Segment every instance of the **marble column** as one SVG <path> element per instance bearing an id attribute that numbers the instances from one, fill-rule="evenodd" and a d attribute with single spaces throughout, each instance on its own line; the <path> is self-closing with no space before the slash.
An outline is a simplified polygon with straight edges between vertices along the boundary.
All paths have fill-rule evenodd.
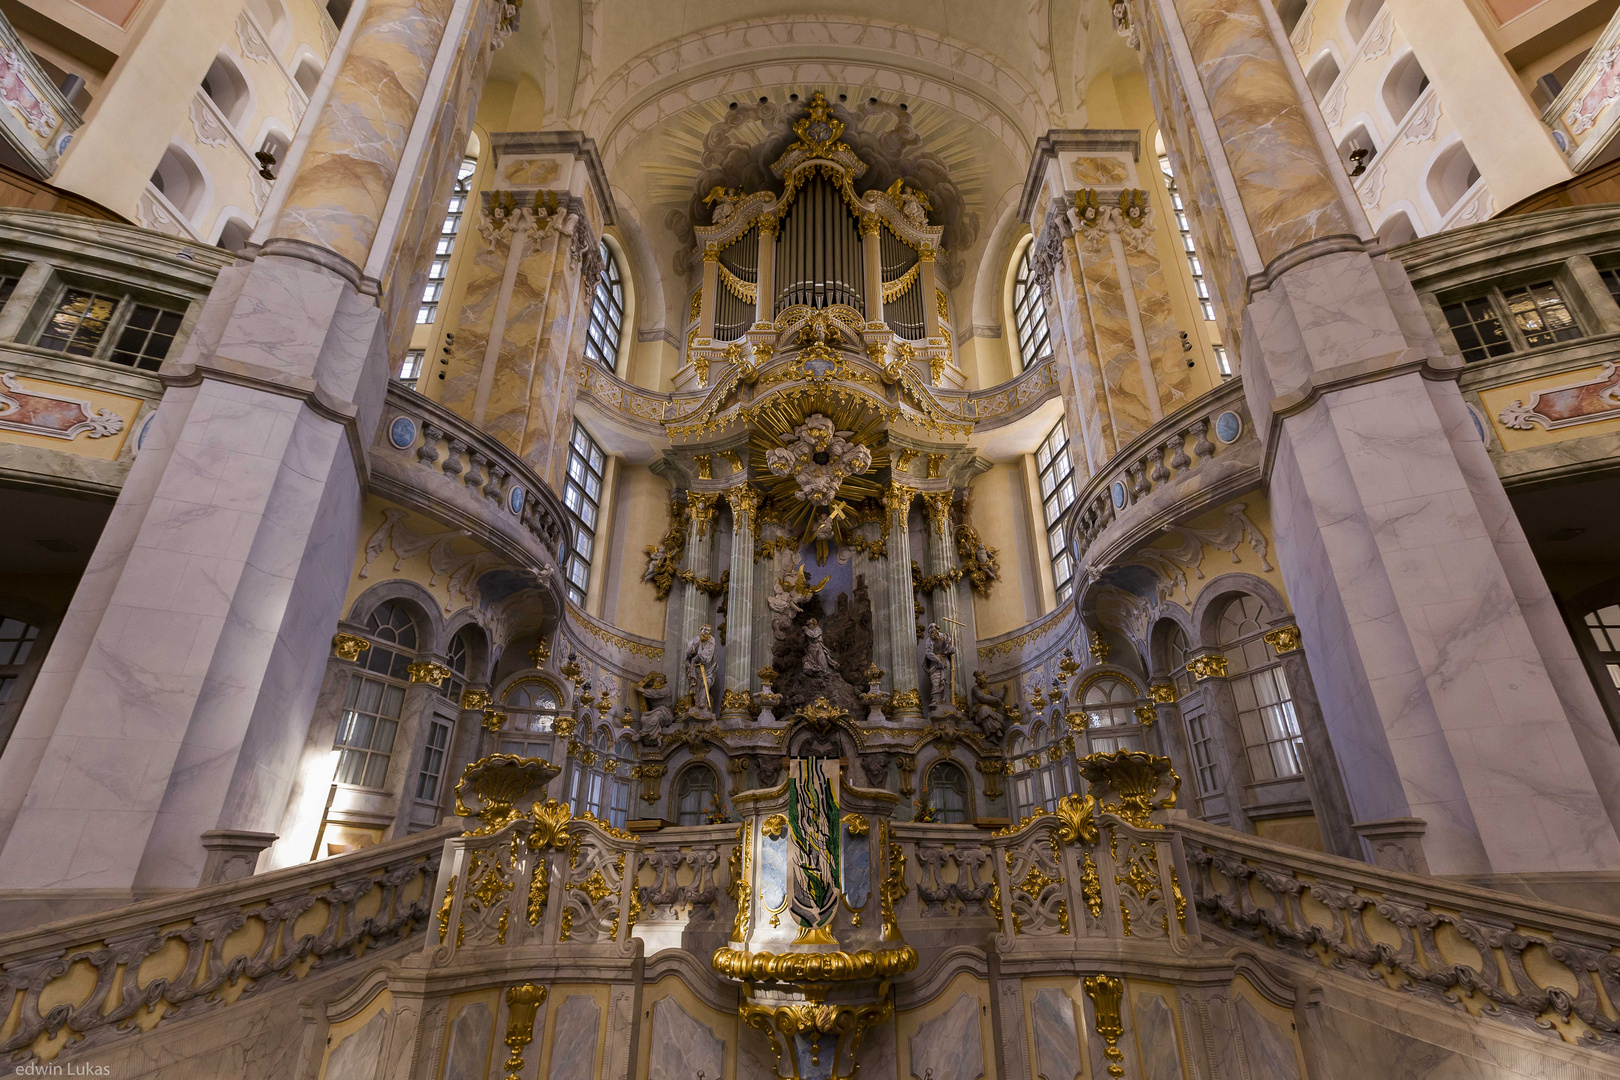
<path id="1" fill-rule="evenodd" d="M 935 299 L 937 277 L 935 259 L 937 254 L 931 249 L 919 251 L 919 274 L 918 287 L 922 290 L 924 326 L 925 337 L 932 339 L 940 336 L 939 312 Z"/>
<path id="2" fill-rule="evenodd" d="M 1085 336 L 1086 346 L 1095 351 L 1094 365 L 1101 371 L 1102 407 L 1106 409 L 1113 437 L 1112 445 L 1104 444 L 1108 458 L 1162 417 L 1156 387 L 1132 287 L 1120 233 L 1128 226 L 1122 222 L 1117 205 L 1082 211 L 1074 240 L 1077 257 L 1075 287 L 1084 291 L 1090 333 Z M 1082 195 L 1101 198 L 1093 189 Z"/>
<path id="3" fill-rule="evenodd" d="M 973 645 L 965 635 L 959 600 L 960 582 L 948 582 L 934 591 L 934 618 L 947 632 L 956 651 L 953 694 L 966 697 Z M 928 576 L 933 577 L 948 576 L 959 567 L 950 522 L 951 491 L 925 493 L 923 497 L 928 520 Z"/>
<path id="4" fill-rule="evenodd" d="M 749 719 L 748 697 L 754 676 L 752 641 L 754 582 L 754 532 L 753 519 L 761 501 L 758 491 L 746 483 L 723 492 L 732 510 L 733 527 L 727 612 L 728 633 L 726 646 L 723 719 L 730 721 Z"/>
<path id="5" fill-rule="evenodd" d="M 687 495 L 688 524 L 685 569 L 699 579 L 709 578 L 712 570 L 713 539 L 717 494 L 689 491 Z M 677 687 L 680 694 L 696 694 L 696 690 L 687 680 L 684 664 L 684 654 L 689 643 L 697 637 L 702 627 L 710 624 L 708 595 L 693 582 L 682 582 L 680 636 L 676 646 L 676 664 L 681 676 Z"/>
<path id="6" fill-rule="evenodd" d="M 1444 355 L 1399 263 L 1369 255 L 1374 239 L 1273 9 L 1263 0 L 1144 0 L 1142 25 L 1156 107 L 1168 129 L 1178 93 L 1184 95 L 1249 287 L 1242 314 L 1242 368 L 1250 412 L 1273 460 L 1269 490 L 1278 552 L 1354 820 L 1422 817 L 1426 860 L 1436 874 L 1582 874 L 1620 867 L 1620 753 L 1520 526 L 1452 378 L 1461 358 Z"/>
<path id="7" fill-rule="evenodd" d="M 888 615 L 891 643 L 889 680 L 894 694 L 887 714 L 894 719 L 920 718 L 913 586 L 908 522 L 910 507 L 917 490 L 895 482 L 884 493 L 889 529 L 885 577 L 888 594 Z"/>
<path id="8" fill-rule="evenodd" d="M 1066 215 L 1056 214 L 1050 217 L 1034 247 L 1031 270 L 1042 292 L 1056 359 L 1072 391 L 1064 394 L 1066 426 L 1083 476 L 1093 475 L 1111 458 L 1118 447 L 1108 409 L 1100 363 L 1090 346 L 1091 336 L 1089 305 L 1083 288 L 1078 249 Z"/>
<path id="9" fill-rule="evenodd" d="M 379 418 L 391 364 L 410 328 L 431 249 L 505 8 L 491 0 L 371 0 L 350 32 L 324 107 L 286 161 L 286 180 L 253 240 L 252 257 L 223 271 L 183 352 L 166 363 L 167 389 L 0 766 L 0 880 L 15 889 L 84 890 L 111 904 L 133 891 L 196 886 L 207 858 L 200 836 L 213 830 L 276 831 L 287 806 L 358 542 L 364 454 Z M 270 866 L 308 858 L 277 845 Z"/>

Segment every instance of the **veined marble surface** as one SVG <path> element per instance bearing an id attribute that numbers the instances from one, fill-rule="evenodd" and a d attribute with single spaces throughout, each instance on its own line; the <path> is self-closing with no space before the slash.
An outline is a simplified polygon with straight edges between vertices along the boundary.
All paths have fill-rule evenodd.
<path id="1" fill-rule="evenodd" d="M 1046 987 L 1036 992 L 1031 1002 L 1030 1021 L 1034 1044 L 1037 1074 L 1043 1080 L 1078 1080 L 1083 1070 L 1074 1000 L 1058 987 Z"/>
<path id="2" fill-rule="evenodd" d="M 452 1022 L 443 1080 L 485 1080 L 491 1060 L 490 1050 L 494 1032 L 494 1016 L 485 1002 L 475 1002 L 462 1008 Z"/>
<path id="3" fill-rule="evenodd" d="M 707 1026 L 692 1016 L 673 997 L 666 997 L 654 1002 L 648 1080 L 694 1080 L 700 1073 L 708 1080 L 718 1080 L 722 1075 L 725 1043 Z"/>
<path id="4" fill-rule="evenodd" d="M 946 1011 L 923 1023 L 909 1039 L 910 1071 L 915 1080 L 973 1080 L 986 1075 L 980 1019 L 981 1002 L 963 991 Z"/>
<path id="5" fill-rule="evenodd" d="M 324 1072 L 324 1080 L 374 1080 L 379 1071 L 384 1042 L 388 1033 L 390 1018 L 387 1009 L 379 1012 L 357 1031 L 351 1032 L 332 1048 Z"/>
<path id="6" fill-rule="evenodd" d="M 1135 998 L 1135 1032 L 1142 1065 L 1144 1080 L 1183 1080 L 1183 1071 L 1172 1010 L 1163 997 L 1155 994 L 1143 994 Z"/>
<path id="7" fill-rule="evenodd" d="M 595 1074 L 595 1062 L 600 1016 L 600 1011 L 594 998 L 587 995 L 569 995 L 557 1010 L 554 1029 L 548 1080 L 592 1080 Z"/>

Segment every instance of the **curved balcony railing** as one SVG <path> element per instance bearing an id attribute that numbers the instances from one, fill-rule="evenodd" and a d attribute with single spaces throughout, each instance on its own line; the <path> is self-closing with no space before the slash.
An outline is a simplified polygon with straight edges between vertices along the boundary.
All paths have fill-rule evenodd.
<path id="1" fill-rule="evenodd" d="M 369 489 L 462 529 L 518 565 L 557 568 L 563 564 L 568 534 L 563 506 L 548 484 L 511 450 L 457 414 L 394 382 L 388 387 L 387 405 L 371 449 Z"/>
<path id="2" fill-rule="evenodd" d="M 46 1075 L 45 1065 L 61 1053 L 70 1058 L 112 1042 L 129 1040 L 154 1026 L 229 1008 L 236 1000 L 256 1001 L 253 990 L 297 983 L 313 974 L 359 965 L 360 958 L 424 934 L 435 899 L 432 889 L 446 838 L 460 830 L 448 825 L 358 852 L 32 928 L 0 937 L 0 999 L 8 1003 L 15 1024 L 0 1023 L 0 1066 Z"/>
<path id="3" fill-rule="evenodd" d="M 1168 527 L 1212 507 L 1256 485 L 1261 478 L 1263 447 L 1250 420 L 1240 380 L 1233 379 L 1158 422 L 1127 445 L 1085 484 L 1069 514 L 1071 543 L 1079 574 L 1091 567 L 1100 567 Z"/>

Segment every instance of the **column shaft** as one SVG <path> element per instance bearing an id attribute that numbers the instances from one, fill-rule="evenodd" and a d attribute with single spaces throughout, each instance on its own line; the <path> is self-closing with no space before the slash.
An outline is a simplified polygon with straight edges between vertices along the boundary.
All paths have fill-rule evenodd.
<path id="1" fill-rule="evenodd" d="M 766 221 L 762 220 L 759 227 L 758 264 L 756 274 L 756 322 L 769 323 L 774 320 L 774 292 L 775 249 L 778 225 L 774 220 Z"/>
<path id="2" fill-rule="evenodd" d="M 861 222 L 865 299 L 865 314 L 868 322 L 882 322 L 884 318 L 884 304 L 882 292 L 881 223 L 875 216 L 867 216 Z"/>
<path id="3" fill-rule="evenodd" d="M 891 716 L 919 716 L 914 600 L 908 525 L 909 509 L 916 490 L 894 483 L 884 495 L 889 518 L 889 537 L 887 549 L 886 583 L 888 587 L 891 643 L 891 685 L 898 700 L 889 711 Z"/>
<path id="4" fill-rule="evenodd" d="M 712 531 L 714 522 L 716 495 L 696 492 L 687 492 L 688 529 L 686 569 L 699 578 L 708 578 L 712 568 Z M 681 634 L 677 646 L 677 661 L 681 675 L 679 689 L 682 694 L 695 693 L 696 689 L 687 680 L 684 665 L 684 651 L 704 625 L 709 625 L 709 604 L 707 595 L 693 582 L 682 582 Z"/>
<path id="5" fill-rule="evenodd" d="M 727 634 L 724 689 L 726 704 L 725 712 L 741 719 L 747 715 L 747 707 L 740 698 L 751 689 L 754 669 L 752 643 L 754 583 L 754 550 L 753 517 L 759 503 L 759 494 L 746 483 L 725 493 L 732 509 L 733 529 L 727 616 Z"/>
<path id="6" fill-rule="evenodd" d="M 953 694 L 966 696 L 972 645 L 966 639 L 960 610 L 959 595 L 960 582 L 949 582 L 934 591 L 935 619 L 947 632 L 956 651 Z M 952 492 L 928 492 L 924 496 L 929 523 L 928 536 L 928 574 L 932 577 L 948 576 L 958 565 L 949 519 Z"/>

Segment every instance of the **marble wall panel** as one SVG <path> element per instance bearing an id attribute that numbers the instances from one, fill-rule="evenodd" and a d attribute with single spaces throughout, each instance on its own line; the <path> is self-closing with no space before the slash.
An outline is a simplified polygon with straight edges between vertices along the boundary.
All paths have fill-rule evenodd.
<path id="1" fill-rule="evenodd" d="M 1038 1080 L 1078 1080 L 1083 1069 L 1075 1003 L 1064 991 L 1056 987 L 1046 987 L 1033 994 L 1030 1012 L 1030 1021 Z"/>
<path id="2" fill-rule="evenodd" d="M 572 394 L 567 394 L 568 412 L 560 415 L 558 407 L 564 397 L 568 352 L 579 280 L 578 268 L 564 252 L 559 251 L 557 258 L 549 260 L 546 304 L 533 331 L 534 367 L 528 393 L 527 417 L 520 452 L 528 463 L 549 480 L 548 470 L 555 444 L 565 446 L 571 430 Z M 558 244 L 566 248 L 567 239 L 558 238 Z"/>
<path id="3" fill-rule="evenodd" d="M 587 995 L 569 995 L 558 1009 L 552 1039 L 549 1080 L 594 1080 L 600 1011 L 595 999 Z"/>
<path id="4" fill-rule="evenodd" d="M 707 1078 L 720 1078 L 723 1074 L 725 1043 L 707 1026 L 692 1016 L 672 996 L 658 999 L 653 1008 L 651 1046 L 648 1080 L 693 1080 L 700 1072 Z"/>
<path id="5" fill-rule="evenodd" d="M 1108 410 L 1116 441 L 1114 453 L 1155 422 L 1148 400 L 1148 390 L 1143 384 L 1142 369 L 1126 297 L 1123 290 L 1116 238 L 1109 235 L 1105 226 L 1082 230 L 1076 238 L 1080 280 L 1086 294 L 1090 315 L 1091 342 L 1100 363 Z"/>
<path id="6" fill-rule="evenodd" d="M 980 1019 L 981 1004 L 978 998 L 963 992 L 946 1011 L 921 1024 L 909 1040 L 910 1070 L 915 1080 L 973 1080 L 986 1075 Z"/>
<path id="7" fill-rule="evenodd" d="M 1259 0 L 1176 0 L 1176 7 L 1263 263 L 1267 263 L 1304 243 L 1324 236 L 1355 234 L 1355 225 L 1341 202 L 1283 58 L 1273 40 Z"/>
<path id="8" fill-rule="evenodd" d="M 321 1080 L 376 1080 L 380 1066 L 380 1058 L 389 1027 L 390 1018 L 387 1011 L 380 1011 L 358 1030 L 350 1033 L 334 1046 L 330 1052 Z"/>
<path id="9" fill-rule="evenodd" d="M 509 238 L 488 245 L 475 227 L 464 227 L 460 242 L 475 248 L 463 262 L 460 273 L 466 282 L 449 348 L 448 366 L 443 368 L 445 379 L 438 398 L 442 404 L 470 420 L 474 414 L 474 406 L 490 335 L 495 332 L 494 320 L 502 289 L 510 247 Z M 424 379 L 440 370 L 437 356 L 426 359 Z"/>
<path id="10" fill-rule="evenodd" d="M 1234 1011 L 1236 1015 L 1250 1074 L 1256 1080 L 1300 1080 L 1297 1053 L 1292 1036 L 1281 1029 L 1271 1018 L 1264 1015 L 1246 996 L 1236 996 Z"/>
<path id="11" fill-rule="evenodd" d="M 494 1014 L 485 1002 L 475 1002 L 462 1008 L 452 1022 L 443 1080 L 486 1080 L 491 1057 L 490 1051 L 494 1032 Z"/>
<path id="12" fill-rule="evenodd" d="M 892 1017 L 881 1025 L 868 1031 L 859 1057 L 860 1075 L 871 1080 L 898 1080 L 897 1039 L 895 1021 Z"/>
<path id="13" fill-rule="evenodd" d="M 1156 994 L 1143 993 L 1134 997 L 1135 1031 L 1143 1072 L 1144 1080 L 1184 1080 L 1183 1071 L 1172 1010 L 1164 998 Z"/>
<path id="14" fill-rule="evenodd" d="M 520 450 L 531 418 L 530 396 L 536 375 L 537 348 L 541 340 L 541 329 L 551 305 L 557 302 L 557 294 L 549 290 L 556 286 L 555 263 L 567 260 L 561 249 L 566 245 L 553 228 L 522 242 L 521 256 L 512 285 L 492 383 L 484 419 L 484 428 L 515 451 Z"/>
<path id="15" fill-rule="evenodd" d="M 1072 239 L 1063 241 L 1062 271 L 1056 274 L 1056 301 L 1069 351 L 1069 374 L 1073 381 L 1072 401 L 1080 419 L 1078 429 L 1070 423 L 1070 439 L 1081 443 L 1089 471 L 1097 471 L 1111 458 L 1118 445 L 1108 404 L 1101 362 L 1091 324 L 1090 304 L 1075 243 Z"/>
<path id="16" fill-rule="evenodd" d="M 429 77 L 429 73 L 455 0 L 375 0 L 368 4 L 291 186 L 273 235 L 329 248 L 358 266 L 365 265 Z"/>
<path id="17" fill-rule="evenodd" d="M 1193 369 L 1187 365 L 1171 305 L 1168 283 L 1152 233 L 1145 228 L 1125 236 L 1125 255 L 1151 365 L 1152 385 L 1148 389 L 1157 394 L 1160 414 L 1168 415 L 1187 404 L 1194 396 Z"/>

